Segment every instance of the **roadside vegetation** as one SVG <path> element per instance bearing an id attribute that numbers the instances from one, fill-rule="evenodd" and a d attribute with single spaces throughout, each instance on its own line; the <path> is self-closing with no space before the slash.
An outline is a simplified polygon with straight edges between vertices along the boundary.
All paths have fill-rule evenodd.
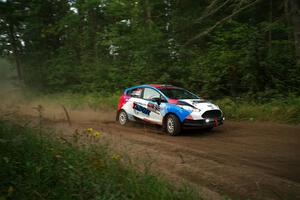
<path id="1" fill-rule="evenodd" d="M 137 171 L 134 167 L 129 164 L 125 165 L 122 156 L 115 153 L 111 150 L 107 144 L 100 144 L 96 142 L 101 139 L 101 133 L 92 129 L 88 129 L 80 133 L 73 134 L 73 139 L 69 141 L 60 139 L 52 132 L 48 130 L 40 130 L 41 127 L 31 128 L 15 124 L 0 119 L 0 158 L 1 162 L 0 169 L 0 200 L 17 199 L 29 200 L 36 199 L 124 199 L 160 199 L 173 200 L 199 199 L 196 193 L 189 187 L 184 185 L 178 187 L 158 176 L 151 173 L 146 165 L 144 170 Z"/>
<path id="2" fill-rule="evenodd" d="M 279 96 L 275 98 L 261 98 L 250 100 L 250 98 L 244 97 L 237 98 L 227 97 L 209 100 L 219 105 L 224 113 L 227 120 L 248 121 L 266 121 L 283 123 L 294 124 L 300 124 L 300 98 L 296 96 L 291 95 L 284 97 Z M 107 93 L 88 93 L 84 94 L 80 93 L 73 93 L 69 92 L 45 94 L 38 92 L 27 91 L 14 92 L 11 94 L 0 95 L 2 100 L 12 107 L 16 105 L 25 104 L 23 105 L 29 104 L 34 106 L 38 105 L 51 106 L 58 106 L 63 105 L 71 109 L 79 110 L 86 109 L 91 109 L 97 111 L 108 111 L 112 110 L 115 111 L 117 107 L 119 98 L 122 93 L 122 90 L 113 94 Z"/>
<path id="3" fill-rule="evenodd" d="M 284 123 L 295 124 L 300 124 L 300 98 L 296 96 L 291 95 L 286 97 L 269 98 L 252 100 L 246 97 L 242 98 L 243 97 L 238 98 L 226 97 L 219 99 L 208 100 L 218 104 L 224 113 L 227 120 L 250 121 L 267 121 Z M 30 103 L 36 105 L 64 105 L 71 109 L 79 110 L 88 108 L 96 111 L 105 110 L 115 110 L 117 107 L 119 98 L 122 93 L 122 90 L 114 94 L 104 93 L 105 94 L 97 93 L 89 93 L 85 94 L 75 93 L 59 93 L 45 94 L 27 91 L 21 93 L 21 96 L 17 97 L 14 101 L 9 98 L 10 104 L 21 103 L 26 104 Z M 3 100 L 8 97 L 2 97 Z"/>
<path id="4" fill-rule="evenodd" d="M 205 94 L 205 98 L 216 98 L 221 99 L 227 96 L 234 98 L 251 94 L 273 98 L 277 95 L 300 94 L 300 58 L 299 13 L 300 3 L 296 0 L 275 1 L 257 0 L 209 0 L 205 1 L 193 0 L 169 0 L 161 1 L 139 0 L 135 1 L 125 0 L 92 0 L 88 1 L 74 0 L 30 1 L 6 0 L 0 2 L 0 27 L 1 33 L 0 56 L 13 62 L 19 79 L 27 86 L 47 93 L 52 92 L 100 93 L 104 92 L 113 93 L 129 86 L 148 83 L 164 83 L 184 87 L 196 93 Z"/>
<path id="5" fill-rule="evenodd" d="M 42 104 L 63 105 L 67 106 L 72 109 L 79 109 L 90 108 L 94 110 L 109 110 L 116 109 L 120 97 L 122 93 L 121 91 L 113 94 L 105 93 L 104 94 L 98 93 L 89 93 L 85 94 L 79 93 L 70 93 L 66 92 L 62 93 L 55 93 L 45 94 L 34 92 L 30 92 L 26 91 L 21 94 L 24 98 L 22 98 L 23 103 L 27 103 L 34 102 L 37 104 Z"/>
<path id="6" fill-rule="evenodd" d="M 31 90 L 42 92 L 44 95 L 37 97 L 46 100 L 67 104 L 73 108 L 82 108 L 87 106 L 93 109 L 109 109 L 115 107 L 120 91 L 131 86 L 149 83 L 158 83 L 171 84 L 185 88 L 206 98 L 216 100 L 224 110 L 228 119 L 275 121 L 294 123 L 299 122 L 300 70 L 300 48 L 299 41 L 300 1 L 292 0 L 279 1 L 253 0 L 217 0 L 200 1 L 196 0 L 169 0 L 161 1 L 139 0 L 135 1 L 123 0 L 114 0 L 106 1 L 100 0 L 82 1 L 59 0 L 34 2 L 28 1 L 10 0 L 0 2 L 0 29 L 2 33 L 0 50 L 0 79 L 4 78 L 3 74 L 10 72 L 1 68 L 11 64 L 10 68 L 14 70 L 14 79 L 19 79 L 20 83 Z"/>
<path id="7" fill-rule="evenodd" d="M 251 101 L 241 98 L 234 99 L 230 98 L 225 98 L 215 101 L 221 108 L 225 115 L 227 119 L 235 120 L 256 121 L 270 121 L 282 123 L 300 124 L 300 97 L 290 96 L 285 98 L 278 98 L 271 99 L 267 101 Z"/>

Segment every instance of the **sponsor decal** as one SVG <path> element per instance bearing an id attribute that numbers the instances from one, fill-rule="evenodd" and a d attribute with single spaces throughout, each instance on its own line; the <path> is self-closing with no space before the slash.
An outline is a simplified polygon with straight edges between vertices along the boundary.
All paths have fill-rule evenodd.
<path id="1" fill-rule="evenodd" d="M 137 111 L 144 113 L 142 114 L 149 115 L 151 111 L 144 107 L 140 105 L 136 102 L 133 102 L 133 108 L 136 112 Z"/>
<path id="2" fill-rule="evenodd" d="M 160 106 L 156 105 L 158 104 L 148 103 L 147 105 L 147 109 L 157 114 L 160 114 Z"/>
<path id="3" fill-rule="evenodd" d="M 206 106 L 210 108 L 213 109 L 213 106 L 211 105 L 208 105 Z"/>

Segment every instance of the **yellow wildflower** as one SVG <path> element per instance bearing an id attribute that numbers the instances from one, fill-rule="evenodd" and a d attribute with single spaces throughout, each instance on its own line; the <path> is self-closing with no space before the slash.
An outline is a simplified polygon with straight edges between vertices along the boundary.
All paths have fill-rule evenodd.
<path id="1" fill-rule="evenodd" d="M 93 132 L 93 128 L 88 128 L 85 130 L 89 133 L 92 133 Z"/>
<path id="2" fill-rule="evenodd" d="M 110 157 L 114 160 L 119 160 L 120 159 L 120 155 L 116 154 L 114 154 Z"/>
<path id="3" fill-rule="evenodd" d="M 96 138 L 101 136 L 103 134 L 101 132 L 97 131 L 94 133 L 94 135 Z"/>

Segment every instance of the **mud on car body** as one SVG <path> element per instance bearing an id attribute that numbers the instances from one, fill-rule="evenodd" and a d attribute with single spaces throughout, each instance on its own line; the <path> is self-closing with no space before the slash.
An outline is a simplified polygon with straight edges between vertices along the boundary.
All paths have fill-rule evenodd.
<path id="1" fill-rule="evenodd" d="M 167 85 L 149 84 L 151 85 L 142 85 L 129 88 L 125 90 L 119 100 L 117 112 L 117 119 L 121 125 L 125 125 L 130 121 L 142 120 L 154 124 L 160 125 L 171 135 L 178 135 L 183 128 L 204 128 L 211 129 L 222 124 L 223 124 L 224 117 L 222 112 L 218 106 L 202 99 L 196 95 L 184 89 L 175 86 Z"/>

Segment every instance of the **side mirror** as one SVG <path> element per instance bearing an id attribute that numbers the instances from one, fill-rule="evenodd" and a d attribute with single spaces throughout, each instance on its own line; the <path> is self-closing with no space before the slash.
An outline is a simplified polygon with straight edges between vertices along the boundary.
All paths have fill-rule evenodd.
<path id="1" fill-rule="evenodd" d="M 159 106 L 161 103 L 161 98 L 158 98 L 156 101 Z"/>
<path id="2" fill-rule="evenodd" d="M 161 98 L 154 98 L 151 100 L 155 101 L 159 106 L 161 104 L 162 100 Z"/>

